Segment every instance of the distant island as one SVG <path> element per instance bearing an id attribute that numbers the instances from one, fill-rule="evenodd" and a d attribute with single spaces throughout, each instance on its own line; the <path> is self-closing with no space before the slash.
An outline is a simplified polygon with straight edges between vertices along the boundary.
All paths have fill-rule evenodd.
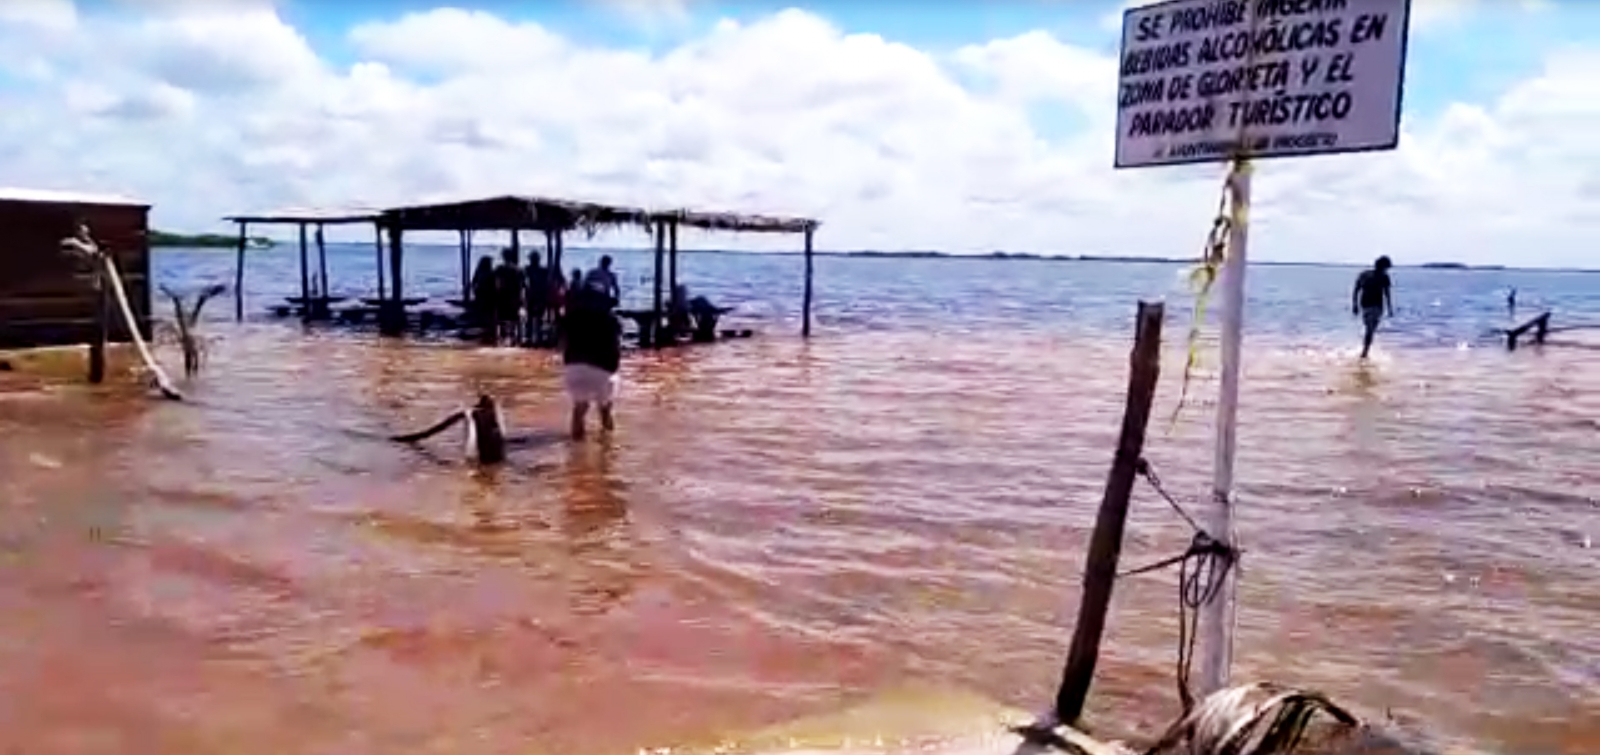
<path id="1" fill-rule="evenodd" d="M 150 230 L 147 235 L 151 247 L 180 248 L 235 248 L 238 244 L 238 237 L 221 234 L 181 234 L 156 230 Z M 247 240 L 249 248 L 270 248 L 276 243 L 265 237 L 251 237 Z"/>

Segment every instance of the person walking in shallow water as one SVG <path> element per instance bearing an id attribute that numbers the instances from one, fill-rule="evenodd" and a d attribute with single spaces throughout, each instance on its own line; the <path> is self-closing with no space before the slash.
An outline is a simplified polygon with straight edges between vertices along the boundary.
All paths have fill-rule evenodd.
<path id="1" fill-rule="evenodd" d="M 1379 256 L 1371 269 L 1358 274 L 1352 293 L 1352 313 L 1361 315 L 1364 326 L 1364 334 L 1361 358 L 1367 358 L 1377 329 L 1386 312 L 1388 317 L 1393 318 L 1391 291 L 1391 282 L 1388 271 L 1392 265 L 1389 256 Z"/>
<path id="2" fill-rule="evenodd" d="M 563 342 L 564 384 L 572 404 L 570 431 L 573 440 L 582 440 L 586 434 L 586 418 L 591 404 L 598 410 L 601 428 L 605 433 L 614 430 L 613 404 L 619 383 L 618 376 L 621 354 L 621 326 L 613 313 L 610 298 L 602 291 L 580 288 L 569 292 L 567 309 L 562 336 Z"/>

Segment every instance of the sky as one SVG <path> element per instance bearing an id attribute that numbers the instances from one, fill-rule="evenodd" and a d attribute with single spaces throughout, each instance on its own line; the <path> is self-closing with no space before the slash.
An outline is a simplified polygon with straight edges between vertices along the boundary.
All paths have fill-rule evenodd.
<path id="1" fill-rule="evenodd" d="M 222 215 L 297 206 L 382 206 L 517 193 L 618 203 L 809 216 L 822 220 L 819 248 L 1191 257 L 1199 253 L 1215 210 L 1222 171 L 1218 165 L 1113 170 L 1121 3 L 1097 0 L 835 0 L 809 3 L 628 0 L 481 2 L 446 7 L 422 0 L 5 0 L 0 18 L 0 185 L 127 195 L 154 204 L 152 224 L 165 230 L 231 232 Z M 1600 112 L 1600 4 L 1551 0 L 1414 0 L 1400 144 L 1396 151 L 1261 161 L 1255 175 L 1250 254 L 1266 261 L 1362 262 L 1384 253 L 1403 263 L 1435 261 L 1595 268 L 1600 234 Z M 793 237 L 686 236 L 686 247 L 793 249 Z M 615 232 L 592 242 L 643 247 L 643 233 Z"/>

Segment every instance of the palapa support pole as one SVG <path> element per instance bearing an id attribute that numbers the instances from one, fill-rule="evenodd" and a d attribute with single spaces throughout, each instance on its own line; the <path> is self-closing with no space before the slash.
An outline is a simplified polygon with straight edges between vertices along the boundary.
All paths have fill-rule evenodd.
<path id="1" fill-rule="evenodd" d="M 657 220 L 655 229 L 656 243 L 655 248 L 652 315 L 649 322 L 648 344 L 653 347 L 661 346 L 661 322 L 663 311 L 663 282 L 667 225 L 665 221 Z"/>
<path id="2" fill-rule="evenodd" d="M 471 302 L 471 276 L 470 251 L 467 230 L 458 230 L 458 247 L 459 269 L 461 284 L 461 293 L 463 301 Z"/>
<path id="3" fill-rule="evenodd" d="M 315 238 L 319 262 L 319 277 L 320 281 L 318 293 L 319 299 L 325 299 L 330 295 L 327 267 L 327 259 L 323 223 L 318 223 L 316 227 Z"/>
<path id="4" fill-rule="evenodd" d="M 559 272 L 555 252 L 555 247 L 554 234 L 549 229 L 545 229 L 544 234 L 546 251 L 545 254 L 546 258 L 545 261 L 547 269 L 553 269 Z"/>
<path id="5" fill-rule="evenodd" d="M 558 229 L 555 233 L 554 244 L 555 268 L 561 271 L 564 264 L 564 231 Z M 563 279 L 566 274 L 563 272 Z"/>
<path id="6" fill-rule="evenodd" d="M 1120 435 L 1091 540 L 1084 573 L 1084 589 L 1070 649 L 1055 703 L 1056 723 L 1074 724 L 1081 716 L 1093 678 L 1100 644 L 1115 584 L 1129 502 L 1143 448 L 1160 370 L 1161 344 L 1164 304 L 1140 301 L 1138 307 L 1125 410 Z"/>
<path id="7" fill-rule="evenodd" d="M 669 285 L 668 290 L 669 294 L 675 293 L 678 286 L 678 229 L 679 225 L 677 220 L 673 220 L 669 227 L 669 268 L 668 277 Z"/>
<path id="8" fill-rule="evenodd" d="M 381 223 L 374 221 L 375 258 L 377 279 L 377 297 L 380 302 L 385 298 L 386 294 L 385 276 L 383 267 L 384 259 L 383 236 L 383 228 Z"/>
<path id="9" fill-rule="evenodd" d="M 804 282 L 802 312 L 802 337 L 811 337 L 812 319 L 811 315 L 813 297 L 814 259 L 814 228 L 808 227 L 804 233 Z"/>
<path id="10" fill-rule="evenodd" d="M 302 306 L 302 319 L 309 319 L 311 315 L 308 248 L 307 228 L 306 223 L 302 222 L 298 224 L 299 230 L 299 253 Z"/>
<path id="11" fill-rule="evenodd" d="M 1234 160 L 1228 178 L 1230 216 L 1229 235 L 1221 275 L 1222 292 L 1221 359 L 1216 424 L 1212 502 L 1207 519 L 1208 533 L 1226 548 L 1237 554 L 1238 546 L 1233 517 L 1233 497 L 1237 426 L 1237 413 L 1241 379 L 1242 345 L 1248 251 L 1248 230 L 1252 166 L 1248 158 Z M 1241 571 L 1237 563 L 1222 574 L 1222 583 L 1211 601 L 1199 609 L 1198 625 L 1200 667 L 1198 697 L 1203 698 L 1228 686 L 1236 620 L 1237 583 Z"/>
<path id="12" fill-rule="evenodd" d="M 236 254 L 236 268 L 234 278 L 234 291 L 235 317 L 236 321 L 242 321 L 244 310 L 244 298 L 243 280 L 245 261 L 248 239 L 247 233 L 248 229 L 248 223 L 240 222 L 238 236 Z"/>
<path id="13" fill-rule="evenodd" d="M 389 251 L 390 295 L 387 305 L 380 310 L 380 334 L 394 336 L 402 334 L 405 327 L 405 311 L 402 303 L 403 293 L 402 273 L 403 269 L 403 230 L 397 222 L 388 228 Z"/>

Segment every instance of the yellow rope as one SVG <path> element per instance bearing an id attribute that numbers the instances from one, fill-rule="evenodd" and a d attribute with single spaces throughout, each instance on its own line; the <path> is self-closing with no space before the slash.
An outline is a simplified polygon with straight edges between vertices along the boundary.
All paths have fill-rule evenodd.
<path id="1" fill-rule="evenodd" d="M 1192 375 L 1200 360 L 1199 340 L 1211 291 L 1230 253 L 1229 242 L 1233 228 L 1242 227 L 1248 220 L 1248 209 L 1240 199 L 1237 189 L 1237 183 L 1250 173 L 1252 166 L 1247 158 L 1235 158 L 1230 164 L 1220 193 L 1217 212 L 1203 250 L 1199 265 L 1190 272 L 1188 279 L 1195 292 L 1195 303 L 1187 340 L 1187 354 L 1178 403 L 1173 413 L 1168 431 L 1175 427 L 1180 414 L 1185 407 Z"/>

